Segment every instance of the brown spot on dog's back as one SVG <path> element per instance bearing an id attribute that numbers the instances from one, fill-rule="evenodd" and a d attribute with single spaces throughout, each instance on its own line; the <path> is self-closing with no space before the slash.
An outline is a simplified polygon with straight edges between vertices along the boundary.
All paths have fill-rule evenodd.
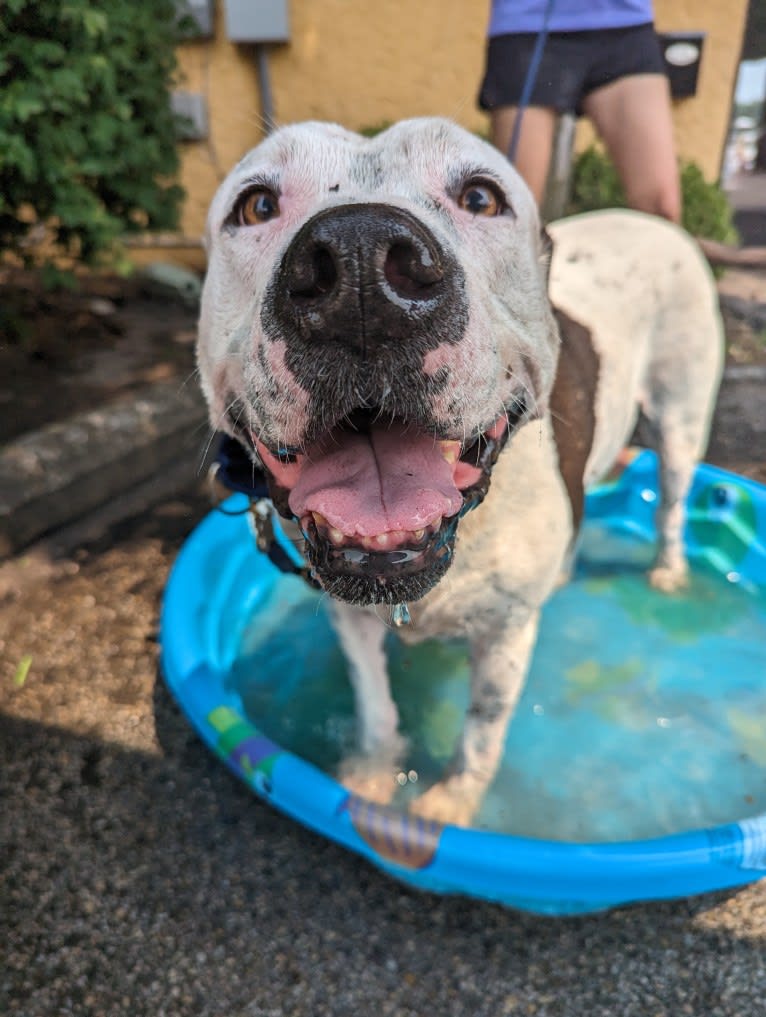
<path id="1" fill-rule="evenodd" d="M 554 312 L 560 329 L 561 343 L 556 376 L 550 402 L 554 437 L 558 454 L 560 471 L 571 503 L 573 526 L 578 529 L 584 509 L 584 475 L 586 463 L 592 447 L 595 429 L 595 399 L 600 367 L 599 357 L 593 345 L 590 330 L 555 307 Z"/>

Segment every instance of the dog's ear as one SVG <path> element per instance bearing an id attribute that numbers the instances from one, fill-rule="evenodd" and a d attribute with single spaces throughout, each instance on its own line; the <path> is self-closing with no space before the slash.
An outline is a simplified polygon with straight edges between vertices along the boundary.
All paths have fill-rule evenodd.
<path id="1" fill-rule="evenodd" d="M 540 232 L 540 251 L 539 260 L 547 286 L 549 280 L 551 263 L 553 252 L 553 241 L 550 235 L 543 226 Z"/>

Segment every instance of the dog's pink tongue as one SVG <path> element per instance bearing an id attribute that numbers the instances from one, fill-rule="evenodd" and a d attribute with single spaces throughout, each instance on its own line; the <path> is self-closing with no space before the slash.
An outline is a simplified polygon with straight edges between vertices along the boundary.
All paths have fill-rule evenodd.
<path id="1" fill-rule="evenodd" d="M 438 441 L 431 436 L 395 424 L 388 428 L 374 428 L 369 435 L 335 430 L 315 445 L 309 448 L 297 482 L 290 493 L 289 505 L 296 517 L 301 518 L 310 512 L 320 513 L 331 525 L 347 535 L 373 536 L 396 530 L 412 531 L 423 528 L 438 518 L 455 514 L 462 505 L 462 497 L 453 479 L 453 467 L 443 458 Z"/>

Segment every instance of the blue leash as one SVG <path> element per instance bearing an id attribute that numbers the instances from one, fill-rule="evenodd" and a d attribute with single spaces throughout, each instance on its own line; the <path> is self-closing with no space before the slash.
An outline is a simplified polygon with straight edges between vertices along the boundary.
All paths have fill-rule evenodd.
<path id="1" fill-rule="evenodd" d="M 508 160 L 514 164 L 519 141 L 522 121 L 524 112 L 528 105 L 539 71 L 545 45 L 549 32 L 549 24 L 555 0 L 548 0 L 544 14 L 543 23 L 539 34 L 537 38 L 525 79 L 508 151 Z"/>

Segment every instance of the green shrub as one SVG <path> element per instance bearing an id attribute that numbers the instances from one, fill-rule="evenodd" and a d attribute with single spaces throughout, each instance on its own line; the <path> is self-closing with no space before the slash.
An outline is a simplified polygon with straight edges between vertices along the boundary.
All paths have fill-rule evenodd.
<path id="1" fill-rule="evenodd" d="M 377 123 L 364 126 L 358 128 L 357 132 L 364 137 L 371 138 L 376 136 L 392 126 L 393 121 L 387 120 L 383 120 Z"/>
<path id="2" fill-rule="evenodd" d="M 178 168 L 175 115 L 170 110 L 169 93 L 175 70 L 176 6 L 173 0 L 99 0 L 4 0 L 0 6 L 0 255 L 11 251 L 28 264 L 35 259 L 32 242 L 45 226 L 46 254 L 51 258 L 65 255 L 93 265 L 113 257 L 119 234 L 144 228 L 169 229 L 177 225 L 182 189 L 171 181 Z"/>
<path id="3" fill-rule="evenodd" d="M 606 208 L 626 207 L 625 195 L 613 162 L 594 146 L 590 146 L 574 159 L 571 178 L 570 199 L 566 214 L 573 214 Z"/>
<path id="4" fill-rule="evenodd" d="M 692 234 L 725 243 L 737 243 L 737 235 L 732 219 L 732 212 L 726 196 L 717 184 L 707 182 L 698 166 L 692 162 L 681 163 L 680 177 L 682 196 L 682 225 Z M 610 159 L 593 145 L 575 159 L 572 175 L 571 199 L 566 213 L 570 214 L 610 207 L 626 207 L 625 195 L 616 170 Z"/>
<path id="5" fill-rule="evenodd" d="M 725 243 L 737 243 L 739 239 L 732 217 L 732 209 L 725 194 L 717 184 L 712 184 L 706 181 L 700 169 L 695 163 L 687 162 L 681 167 L 681 181 L 683 208 L 682 223 L 691 234 Z"/>

